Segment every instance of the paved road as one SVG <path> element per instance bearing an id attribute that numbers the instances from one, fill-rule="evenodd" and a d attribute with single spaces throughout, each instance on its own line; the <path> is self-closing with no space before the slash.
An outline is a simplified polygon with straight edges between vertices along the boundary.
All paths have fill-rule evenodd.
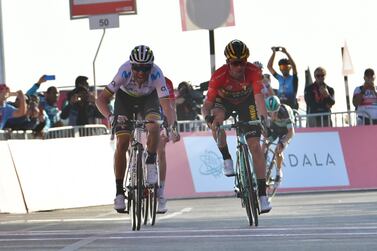
<path id="1" fill-rule="evenodd" d="M 272 211 L 260 217 L 260 224 L 257 228 L 248 226 L 244 210 L 240 206 L 239 200 L 235 198 L 221 198 L 178 200 L 173 200 L 168 203 L 169 213 L 159 216 L 156 226 L 145 226 L 138 232 L 130 231 L 130 223 L 128 215 L 122 215 L 114 213 L 110 205 L 97 207 L 34 213 L 26 215 L 20 215 L 0 214 L 0 250 L 64 250 L 68 251 L 81 250 L 206 250 L 214 251 L 227 250 L 332 250 L 377 250 L 377 191 L 368 192 L 350 192 L 280 195 L 274 198 Z"/>

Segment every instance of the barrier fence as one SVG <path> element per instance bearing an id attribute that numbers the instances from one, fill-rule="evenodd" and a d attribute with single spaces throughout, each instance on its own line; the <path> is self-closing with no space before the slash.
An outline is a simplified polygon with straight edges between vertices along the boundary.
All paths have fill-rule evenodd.
<path id="1" fill-rule="evenodd" d="M 358 113 L 355 111 L 351 111 L 327 113 L 305 114 L 300 114 L 295 110 L 295 128 L 304 128 L 309 127 L 309 123 L 317 117 L 320 117 L 320 124 L 316 127 L 326 127 L 325 118 L 326 118 L 332 122 L 332 127 L 350 127 L 360 125 L 364 125 L 366 120 L 371 120 L 370 114 L 364 113 Z M 50 128 L 42 137 L 43 139 L 66 138 L 94 136 L 109 134 L 109 130 L 104 124 L 91 124 L 93 125 L 75 126 L 69 126 Z M 179 132 L 188 132 L 207 131 L 208 127 L 205 121 L 199 120 L 191 120 L 187 121 L 178 121 Z M 22 131 L 12 131 L 0 130 L 0 140 L 17 139 L 32 139 L 36 138 L 32 130 Z M 232 117 L 224 123 L 232 123 Z M 37 138 L 41 138 L 39 135 Z"/>

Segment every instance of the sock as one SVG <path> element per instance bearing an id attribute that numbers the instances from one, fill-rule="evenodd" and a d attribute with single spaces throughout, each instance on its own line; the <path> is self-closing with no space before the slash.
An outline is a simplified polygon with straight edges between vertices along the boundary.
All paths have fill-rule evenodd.
<path id="1" fill-rule="evenodd" d="M 122 194 L 123 195 L 124 195 L 123 180 L 124 179 L 116 179 L 116 195 Z"/>
<path id="2" fill-rule="evenodd" d="M 258 194 L 259 198 L 261 196 L 266 196 L 266 179 L 257 179 L 258 189 Z"/>
<path id="3" fill-rule="evenodd" d="M 148 155 L 147 153 L 146 164 L 155 164 L 156 162 L 156 158 L 157 154 L 155 153 L 151 153 L 148 151 L 147 150 Z"/>
<path id="4" fill-rule="evenodd" d="M 224 146 L 226 147 L 220 148 L 219 149 L 223 157 L 223 160 L 230 159 L 231 159 L 231 156 L 228 149 L 228 146 Z"/>

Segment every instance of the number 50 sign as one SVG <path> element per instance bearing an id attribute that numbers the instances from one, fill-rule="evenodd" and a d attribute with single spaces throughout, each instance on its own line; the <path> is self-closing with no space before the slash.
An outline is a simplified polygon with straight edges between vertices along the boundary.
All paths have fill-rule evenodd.
<path id="1" fill-rule="evenodd" d="M 111 14 L 107 15 L 103 15 L 89 16 L 89 19 L 90 29 L 100 29 L 115 28 L 119 27 L 119 18 L 118 14 Z"/>

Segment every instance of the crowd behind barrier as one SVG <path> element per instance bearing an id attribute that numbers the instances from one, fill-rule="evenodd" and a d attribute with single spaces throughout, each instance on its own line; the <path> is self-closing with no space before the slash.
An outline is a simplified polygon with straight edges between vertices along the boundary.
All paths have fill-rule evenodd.
<path id="1" fill-rule="evenodd" d="M 308 114 L 300 114 L 295 109 L 295 128 L 304 128 L 308 127 L 308 121 L 317 116 L 321 116 L 321 118 L 328 115 L 332 123 L 332 127 L 350 127 L 362 124 L 366 121 L 360 121 L 360 112 L 350 111 L 326 113 Z M 64 138 L 92 136 L 109 134 L 109 130 L 104 124 L 90 124 L 92 125 L 76 126 L 66 126 L 53 128 L 49 128 L 42 139 Z M 183 121 L 178 121 L 179 128 L 180 132 L 188 132 L 207 131 L 208 129 L 206 122 L 202 120 L 185 120 Z M 16 131 L 12 131 L 0 130 L 0 140 L 16 139 L 25 140 L 34 139 L 35 136 L 32 130 L 23 131 L 18 130 Z M 362 118 L 370 119 L 370 115 L 364 112 Z M 233 123 L 231 118 L 224 123 Z M 320 127 L 325 127 L 322 118 Z"/>

